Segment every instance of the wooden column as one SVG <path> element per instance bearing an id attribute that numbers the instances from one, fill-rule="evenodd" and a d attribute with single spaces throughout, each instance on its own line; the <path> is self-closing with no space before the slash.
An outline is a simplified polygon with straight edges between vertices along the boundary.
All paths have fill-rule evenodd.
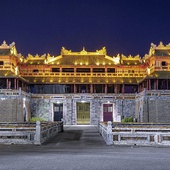
<path id="1" fill-rule="evenodd" d="M 117 95 L 118 91 L 118 85 L 116 83 L 114 86 L 114 91 Z"/>
<path id="2" fill-rule="evenodd" d="M 141 85 L 139 83 L 138 88 L 138 94 L 141 90 Z"/>
<path id="3" fill-rule="evenodd" d="M 8 81 L 9 81 L 7 77 L 6 82 L 6 87 L 8 90 Z"/>
<path id="4" fill-rule="evenodd" d="M 108 89 L 108 87 L 106 83 L 105 85 L 105 93 L 107 93 Z"/>
<path id="5" fill-rule="evenodd" d="M 167 81 L 167 91 L 168 89 L 168 84 L 169 86 L 168 82 L 168 78 Z"/>
<path id="6" fill-rule="evenodd" d="M 158 90 L 158 78 L 156 81 L 156 90 Z"/>
<path id="7" fill-rule="evenodd" d="M 60 73 L 62 73 L 62 67 L 60 67 Z"/>
<path id="8" fill-rule="evenodd" d="M 76 84 L 74 84 L 74 93 L 76 93 Z"/>
<path id="9" fill-rule="evenodd" d="M 90 84 L 90 93 L 93 93 L 93 84 Z"/>
<path id="10" fill-rule="evenodd" d="M 93 93 L 96 93 L 95 84 L 93 86 Z"/>
<path id="11" fill-rule="evenodd" d="M 124 84 L 122 84 L 122 93 L 124 93 Z"/>
<path id="12" fill-rule="evenodd" d="M 151 80 L 149 78 L 148 85 L 148 90 L 151 90 Z"/>
<path id="13" fill-rule="evenodd" d="M 16 89 L 19 89 L 19 82 L 17 78 L 16 81 Z"/>
<path id="14" fill-rule="evenodd" d="M 16 77 L 14 80 L 14 88 L 16 91 Z"/>
<path id="15" fill-rule="evenodd" d="M 145 82 L 142 82 L 142 92 L 144 90 L 145 86 Z"/>
<path id="16" fill-rule="evenodd" d="M 21 88 L 23 91 L 23 82 L 21 82 Z"/>

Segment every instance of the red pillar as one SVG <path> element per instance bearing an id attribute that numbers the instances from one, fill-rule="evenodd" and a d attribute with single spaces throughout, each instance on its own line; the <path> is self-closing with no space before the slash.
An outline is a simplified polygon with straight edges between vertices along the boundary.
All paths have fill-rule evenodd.
<path id="1" fill-rule="evenodd" d="M 148 84 L 149 82 L 148 86 L 148 90 L 151 90 L 151 80 L 149 78 Z"/>
<path id="2" fill-rule="evenodd" d="M 93 84 L 90 84 L 90 93 L 93 93 Z"/>
<path id="3" fill-rule="evenodd" d="M 108 87 L 106 83 L 105 85 L 105 93 L 107 93 L 108 89 Z"/>
<path id="4" fill-rule="evenodd" d="M 141 90 L 141 85 L 139 83 L 138 88 L 138 94 Z"/>
<path id="5" fill-rule="evenodd" d="M 21 90 L 23 90 L 23 82 L 21 82 Z"/>
<path id="6" fill-rule="evenodd" d="M 16 91 L 16 77 L 14 80 L 14 88 Z"/>
<path id="7" fill-rule="evenodd" d="M 6 87 L 8 90 L 8 81 L 9 81 L 7 77 L 6 82 Z"/>
<path id="8" fill-rule="evenodd" d="M 114 86 L 114 91 L 117 95 L 118 91 L 118 85 L 116 83 Z"/>
<path id="9" fill-rule="evenodd" d="M 93 86 L 93 93 L 96 93 L 95 84 Z"/>
<path id="10" fill-rule="evenodd" d="M 124 93 L 124 84 L 122 84 L 122 93 Z"/>
<path id="11" fill-rule="evenodd" d="M 76 93 L 76 84 L 74 84 L 74 93 Z"/>
<path id="12" fill-rule="evenodd" d="M 16 81 L 16 89 L 19 89 L 19 82 L 17 78 Z"/>
<path id="13" fill-rule="evenodd" d="M 167 91 L 168 89 L 168 78 L 167 80 Z"/>
<path id="14" fill-rule="evenodd" d="M 158 78 L 156 81 L 156 90 L 158 90 Z"/>

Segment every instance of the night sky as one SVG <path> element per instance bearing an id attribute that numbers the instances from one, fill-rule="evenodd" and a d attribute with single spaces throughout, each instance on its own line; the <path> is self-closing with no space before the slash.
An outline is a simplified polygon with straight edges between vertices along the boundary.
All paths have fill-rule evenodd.
<path id="1" fill-rule="evenodd" d="M 165 44 L 170 43 L 170 0 L 0 0 L 0 44 L 5 40 L 9 44 L 15 41 L 18 52 L 23 54 L 25 56 L 29 53 L 33 55 L 37 54 L 41 55 L 45 53 L 49 53 L 52 55 L 59 55 L 62 47 L 64 47 L 69 50 L 76 51 L 81 51 L 84 46 L 87 51 L 95 51 L 105 46 L 107 50 L 107 54 L 111 56 L 118 54 L 118 53 L 126 55 L 130 54 L 135 55 L 139 54 L 142 58 L 149 50 L 151 42 L 158 45 L 161 40 Z"/>

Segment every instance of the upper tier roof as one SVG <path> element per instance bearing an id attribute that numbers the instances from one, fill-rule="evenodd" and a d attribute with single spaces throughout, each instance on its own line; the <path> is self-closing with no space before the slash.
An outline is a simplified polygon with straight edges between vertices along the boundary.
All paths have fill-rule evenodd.
<path id="1" fill-rule="evenodd" d="M 11 45 L 6 44 L 6 41 L 2 41 L 4 42 L 0 45 L 0 55 L 17 55 L 17 50 L 16 52 L 15 43 L 14 42 L 10 44 Z"/>
<path id="2" fill-rule="evenodd" d="M 170 43 L 165 46 L 161 41 L 160 43 L 157 47 L 155 44 L 151 43 L 150 52 L 149 50 L 149 55 L 162 56 L 169 56 L 170 54 Z"/>

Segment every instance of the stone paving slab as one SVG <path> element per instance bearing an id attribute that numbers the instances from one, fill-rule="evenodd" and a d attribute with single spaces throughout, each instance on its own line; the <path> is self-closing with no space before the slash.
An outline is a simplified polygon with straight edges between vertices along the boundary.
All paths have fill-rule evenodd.
<path id="1" fill-rule="evenodd" d="M 3 150 L 8 150 L 9 148 L 12 150 L 17 150 L 24 149 L 26 152 L 27 148 L 29 150 L 38 150 L 39 148 L 43 148 L 43 150 L 51 148 L 51 149 L 55 150 L 59 149 L 60 150 L 73 149 L 77 149 L 77 150 L 81 149 L 96 148 L 100 148 L 102 147 L 107 148 L 107 147 L 102 137 L 99 133 L 97 127 L 98 126 L 92 126 L 86 125 L 80 126 L 82 125 L 79 125 L 75 126 L 64 126 L 64 132 L 60 133 L 56 136 L 40 146 L 30 145 L 0 145 L 1 152 Z"/>
<path id="2" fill-rule="evenodd" d="M 52 139 L 40 146 L 28 145 L 0 145 L 0 170 L 66 170 L 135 170 L 141 170 L 145 169 L 152 170 L 169 170 L 170 164 L 170 148 L 139 147 L 130 147 L 107 146 L 100 135 L 96 126 L 64 126 L 64 133 L 59 133 L 56 137 Z"/>

